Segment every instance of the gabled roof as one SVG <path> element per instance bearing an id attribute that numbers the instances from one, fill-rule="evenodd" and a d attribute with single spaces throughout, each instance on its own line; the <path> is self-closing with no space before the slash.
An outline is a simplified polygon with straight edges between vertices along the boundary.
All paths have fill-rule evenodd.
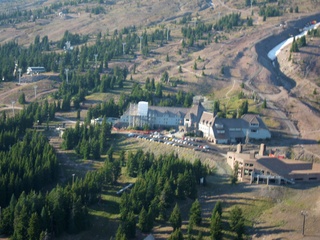
<path id="1" fill-rule="evenodd" d="M 215 118 L 214 119 L 213 113 L 209 112 L 206 112 L 204 111 L 201 116 L 199 123 L 200 124 L 209 124 L 209 126 L 211 122 L 211 126 L 213 126 Z"/>
<path id="2" fill-rule="evenodd" d="M 216 139 L 226 139 L 243 138 L 245 137 L 243 133 L 242 129 L 244 126 L 244 122 L 242 119 L 238 119 L 230 118 L 232 119 L 224 118 L 215 118 L 214 124 L 213 127 L 214 135 Z M 231 128 L 238 129 L 240 129 L 240 131 L 230 131 Z M 219 130 L 224 130 L 224 133 L 218 133 Z"/>
<path id="3" fill-rule="evenodd" d="M 253 124 L 251 123 L 255 124 L 259 124 L 259 128 L 266 129 L 268 129 L 259 115 L 253 114 L 245 114 L 240 118 L 242 119 L 246 122 L 247 122 L 248 125 L 246 126 L 250 126 L 250 123 Z"/>
<path id="4" fill-rule="evenodd" d="M 202 102 L 198 102 L 198 103 L 193 105 L 186 114 L 185 118 L 190 119 L 193 121 L 199 122 L 200 119 L 202 114 L 205 110 L 201 103 Z"/>

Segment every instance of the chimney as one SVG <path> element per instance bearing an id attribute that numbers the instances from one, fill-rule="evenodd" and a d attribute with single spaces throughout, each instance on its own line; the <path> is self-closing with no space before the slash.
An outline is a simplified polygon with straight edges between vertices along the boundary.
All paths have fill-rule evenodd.
<path id="1" fill-rule="evenodd" d="M 263 144 L 260 144 L 259 156 L 264 156 L 266 151 L 266 147 L 265 144 L 261 143 Z"/>
<path id="2" fill-rule="evenodd" d="M 242 146 L 240 142 L 237 146 L 237 150 L 236 153 L 242 153 Z"/>
<path id="3" fill-rule="evenodd" d="M 253 149 L 252 152 L 251 150 L 249 154 L 250 158 L 250 159 L 254 159 L 255 157 L 255 153 L 256 153 Z"/>

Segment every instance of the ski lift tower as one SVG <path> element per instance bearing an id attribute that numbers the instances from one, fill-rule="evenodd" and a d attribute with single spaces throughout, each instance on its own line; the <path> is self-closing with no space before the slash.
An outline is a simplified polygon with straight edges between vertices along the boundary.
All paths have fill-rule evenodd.
<path id="1" fill-rule="evenodd" d="M 94 54 L 95 60 L 95 68 L 97 68 L 97 60 L 98 54 Z"/>
<path id="2" fill-rule="evenodd" d="M 12 106 L 13 116 L 15 116 L 14 107 L 15 101 L 13 101 L 11 102 Z"/>
<path id="3" fill-rule="evenodd" d="M 66 81 L 68 85 L 68 75 L 69 69 L 67 67 L 65 70 L 66 76 Z"/>
<path id="4" fill-rule="evenodd" d="M 20 68 L 18 69 L 19 75 L 19 86 L 21 82 L 21 75 L 22 69 Z"/>
<path id="5" fill-rule="evenodd" d="M 125 55 L 125 47 L 126 43 L 124 43 L 126 42 L 122 43 L 123 47 L 123 55 Z"/>
<path id="6" fill-rule="evenodd" d="M 139 36 L 140 42 L 140 54 L 142 51 L 142 42 L 143 36 Z"/>
<path id="7" fill-rule="evenodd" d="M 35 85 L 34 87 L 35 99 L 37 96 L 37 87 L 39 86 Z"/>

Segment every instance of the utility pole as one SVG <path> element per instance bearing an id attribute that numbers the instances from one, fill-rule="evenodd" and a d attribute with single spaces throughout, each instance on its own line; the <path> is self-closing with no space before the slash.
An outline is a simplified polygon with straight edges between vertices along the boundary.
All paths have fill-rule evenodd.
<path id="1" fill-rule="evenodd" d="M 39 86 L 35 85 L 34 88 L 35 99 L 37 96 L 37 87 Z"/>
<path id="2" fill-rule="evenodd" d="M 14 107 L 15 101 L 13 101 L 11 102 L 12 106 L 13 116 L 15 116 Z"/>
<path id="3" fill-rule="evenodd" d="M 126 43 L 122 43 L 123 47 L 123 55 L 125 55 L 125 47 Z"/>
<path id="4" fill-rule="evenodd" d="M 18 69 L 19 75 L 19 86 L 20 84 L 21 79 L 21 75 L 22 69 L 21 68 Z"/>
<path id="5" fill-rule="evenodd" d="M 68 75 L 69 69 L 67 67 L 65 70 L 66 76 L 66 81 L 68 85 Z"/>
<path id="6" fill-rule="evenodd" d="M 303 219 L 302 232 L 303 237 L 305 234 L 304 235 L 305 231 L 305 219 L 308 214 L 307 215 L 307 211 L 303 210 L 302 212 L 301 210 L 301 214 L 303 217 Z"/>
<path id="7" fill-rule="evenodd" d="M 72 187 L 74 184 L 74 180 L 75 174 L 72 174 Z"/>
<path id="8" fill-rule="evenodd" d="M 95 68 L 97 68 L 97 60 L 98 54 L 94 54 L 95 60 Z"/>
<path id="9" fill-rule="evenodd" d="M 169 39 L 169 28 L 167 28 L 167 42 Z"/>
<path id="10" fill-rule="evenodd" d="M 142 42 L 143 36 L 139 36 L 140 42 L 140 54 L 142 51 Z"/>
<path id="11" fill-rule="evenodd" d="M 253 0 L 251 0 L 251 15 L 252 13 L 252 4 Z"/>

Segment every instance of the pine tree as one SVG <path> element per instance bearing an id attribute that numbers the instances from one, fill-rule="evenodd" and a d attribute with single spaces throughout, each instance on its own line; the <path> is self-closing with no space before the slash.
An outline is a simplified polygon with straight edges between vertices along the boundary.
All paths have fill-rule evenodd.
<path id="1" fill-rule="evenodd" d="M 25 96 L 24 92 L 22 92 L 19 97 L 18 102 L 21 104 L 25 104 L 26 103 Z"/>
<path id="2" fill-rule="evenodd" d="M 214 213 L 218 213 L 220 216 L 220 218 L 222 214 L 222 210 L 221 201 L 217 201 L 214 208 L 212 212 L 212 216 L 216 214 Z"/>
<path id="3" fill-rule="evenodd" d="M 136 234 L 136 225 L 135 216 L 133 212 L 134 211 L 130 211 L 127 216 L 127 217 L 124 222 L 124 226 L 127 239 L 128 238 L 134 238 Z"/>
<path id="4" fill-rule="evenodd" d="M 148 216 L 147 212 L 143 206 L 142 208 L 139 215 L 138 227 L 139 227 L 141 231 L 145 233 L 148 232 Z"/>
<path id="5" fill-rule="evenodd" d="M 244 226 L 244 217 L 243 217 L 241 208 L 240 208 L 237 206 L 235 206 L 230 212 L 230 226 L 232 231 L 236 233 L 237 237 L 237 239 L 242 239 L 242 235 L 243 235 L 245 231 Z"/>
<path id="6" fill-rule="evenodd" d="M 210 225 L 210 230 L 211 236 L 213 240 L 218 240 L 222 239 L 222 230 L 221 219 L 221 215 L 217 212 L 216 212 L 212 215 Z"/>
<path id="7" fill-rule="evenodd" d="M 184 239 L 183 236 L 181 229 L 179 228 L 180 229 L 175 229 L 172 233 L 169 238 L 169 240 L 182 240 Z"/>
<path id="8" fill-rule="evenodd" d="M 171 224 L 174 230 L 175 230 L 181 227 L 182 222 L 180 209 L 178 205 L 179 204 L 176 204 L 170 216 L 169 221 Z"/>
<path id="9" fill-rule="evenodd" d="M 117 230 L 115 240 L 127 240 L 124 228 L 122 224 L 120 224 Z"/>
<path id="10" fill-rule="evenodd" d="M 265 98 L 262 105 L 262 108 L 265 108 L 263 109 L 267 108 L 267 102 Z"/>
<path id="11" fill-rule="evenodd" d="M 30 240 L 39 239 L 39 237 L 41 232 L 41 228 L 40 220 L 37 213 L 33 213 L 30 218 L 29 222 L 29 226 L 27 230 L 28 234 L 28 239 Z"/>
<path id="12" fill-rule="evenodd" d="M 196 70 L 197 70 L 197 63 L 198 62 L 194 61 L 193 69 Z"/>
<path id="13" fill-rule="evenodd" d="M 197 198 L 193 203 L 191 207 L 190 212 L 189 222 L 192 224 L 198 225 L 198 226 L 200 225 L 202 220 L 201 215 L 201 207 L 200 203 Z"/>
<path id="14" fill-rule="evenodd" d="M 28 225 L 28 216 L 26 204 L 25 206 L 24 204 L 20 210 L 16 207 L 15 211 L 14 226 L 14 230 L 12 238 L 14 240 L 22 240 L 27 239 L 27 235 L 28 235 L 27 231 Z"/>

